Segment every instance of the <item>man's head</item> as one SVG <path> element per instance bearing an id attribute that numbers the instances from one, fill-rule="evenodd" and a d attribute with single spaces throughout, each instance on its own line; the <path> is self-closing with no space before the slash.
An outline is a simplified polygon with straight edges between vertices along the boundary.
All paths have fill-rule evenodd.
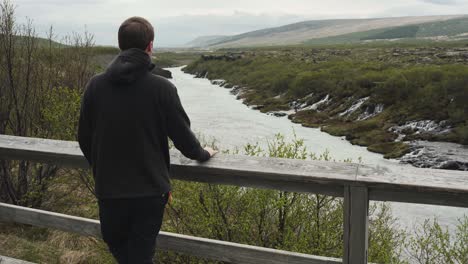
<path id="1" fill-rule="evenodd" d="M 151 54 L 153 46 L 154 34 L 154 30 L 151 24 L 145 19 L 141 17 L 131 17 L 123 22 L 120 27 L 118 32 L 118 36 L 119 48 L 123 51 L 132 48 L 137 48 L 145 51 L 149 54 Z"/>

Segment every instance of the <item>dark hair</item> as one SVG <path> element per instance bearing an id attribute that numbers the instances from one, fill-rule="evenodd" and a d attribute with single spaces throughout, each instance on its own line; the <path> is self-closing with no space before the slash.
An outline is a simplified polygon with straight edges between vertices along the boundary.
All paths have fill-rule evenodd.
<path id="1" fill-rule="evenodd" d="M 149 43 L 154 40 L 154 30 L 152 25 L 145 19 L 141 17 L 131 17 L 124 21 L 121 25 L 118 32 L 118 36 L 119 48 L 122 50 L 126 50 L 132 48 L 137 48 L 145 50 Z"/>

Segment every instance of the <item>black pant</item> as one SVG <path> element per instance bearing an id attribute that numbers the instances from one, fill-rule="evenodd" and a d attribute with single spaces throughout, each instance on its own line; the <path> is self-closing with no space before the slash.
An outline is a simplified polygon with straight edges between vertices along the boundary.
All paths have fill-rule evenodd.
<path id="1" fill-rule="evenodd" d="M 120 264 L 134 263 L 135 264 L 150 264 L 155 253 L 156 239 L 161 227 L 165 207 L 168 197 L 166 193 L 165 195 L 154 197 L 115 199 L 102 199 L 98 201 L 100 217 L 102 237 L 108 246 L 110 251 Z"/>

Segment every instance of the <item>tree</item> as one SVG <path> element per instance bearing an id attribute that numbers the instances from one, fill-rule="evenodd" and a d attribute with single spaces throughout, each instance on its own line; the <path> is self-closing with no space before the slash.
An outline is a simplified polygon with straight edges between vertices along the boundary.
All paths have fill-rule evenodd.
<path id="1" fill-rule="evenodd" d="M 64 44 L 57 43 L 53 40 L 54 36 L 52 28 L 47 40 L 38 38 L 30 19 L 24 24 L 17 24 L 15 14 L 15 8 L 9 0 L 3 0 L 0 5 L 0 134 L 9 134 L 19 136 L 74 139 L 74 135 L 77 113 L 70 108 L 75 108 L 81 93 L 87 81 L 94 72 L 90 59 L 92 53 L 93 37 L 87 33 L 82 36 L 76 34 L 63 40 Z M 8 203 L 41 207 L 42 195 L 47 188 L 48 182 L 57 172 L 57 167 L 53 165 L 38 164 L 27 161 L 11 161 L 1 160 L 0 165 L 0 200 Z M 73 115 L 66 118 L 51 118 L 54 116 Z"/>

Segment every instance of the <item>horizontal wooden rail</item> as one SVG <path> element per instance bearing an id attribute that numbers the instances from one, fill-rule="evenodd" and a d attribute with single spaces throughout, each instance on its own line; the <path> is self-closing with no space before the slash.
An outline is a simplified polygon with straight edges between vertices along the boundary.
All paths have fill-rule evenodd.
<path id="1" fill-rule="evenodd" d="M 161 250 L 171 251 L 175 251 L 205 258 L 233 263 L 265 263 L 278 264 L 282 263 L 299 264 L 333 264 L 342 263 L 340 259 L 321 257 L 285 251 L 228 242 L 165 232 L 160 232 L 157 241 L 157 248 Z M 40 227 L 52 228 L 87 236 L 101 237 L 99 220 L 94 220 L 51 212 L 0 203 L 0 221 L 5 222 L 10 222 L 27 224 Z"/>
<path id="2" fill-rule="evenodd" d="M 323 194 L 339 197 L 344 197 L 344 186 L 363 186 L 368 188 L 369 200 L 442 205 L 464 207 L 468 207 L 468 172 L 427 169 L 422 169 L 396 165 L 391 168 L 361 164 L 318 161 L 310 161 L 220 154 L 204 164 L 189 160 L 174 150 L 171 154 L 171 177 L 175 179 L 210 183 L 282 190 L 289 191 Z M 0 159 L 6 159 L 29 160 L 56 164 L 69 167 L 89 168 L 76 142 L 0 135 Z"/>
<path id="3" fill-rule="evenodd" d="M 408 166 L 393 166 L 389 168 L 363 164 L 297 160 L 233 155 L 218 155 L 204 164 L 189 160 L 176 151 L 171 151 L 171 177 L 175 179 L 220 184 L 330 195 L 344 198 L 344 246 L 343 263 L 348 264 L 367 263 L 368 235 L 368 200 L 403 202 L 463 207 L 468 207 L 468 172 L 412 168 Z M 304 255 L 200 238 L 190 237 L 162 232 L 158 241 L 160 246 L 166 249 L 223 261 L 249 263 L 303 263 L 304 258 L 310 258 L 306 263 L 336 263 L 337 260 L 325 259 Z M 17 160 L 27 160 L 50 163 L 71 167 L 87 168 L 88 166 L 76 142 L 61 141 L 45 139 L 29 138 L 0 135 L 0 159 Z M 76 232 L 95 236 L 99 225 L 94 220 L 76 219 L 72 217 L 66 220 L 69 226 L 67 231 L 73 231 L 84 221 L 91 221 L 87 228 Z M 27 223 L 27 217 L 22 217 L 24 210 L 11 220 L 16 222 Z M 49 224 L 64 218 L 50 218 Z M 46 217 L 41 214 L 37 218 Z"/>
<path id="4" fill-rule="evenodd" d="M 0 264 L 34 264 L 34 263 L 26 261 L 16 259 L 4 256 L 0 256 Z"/>

